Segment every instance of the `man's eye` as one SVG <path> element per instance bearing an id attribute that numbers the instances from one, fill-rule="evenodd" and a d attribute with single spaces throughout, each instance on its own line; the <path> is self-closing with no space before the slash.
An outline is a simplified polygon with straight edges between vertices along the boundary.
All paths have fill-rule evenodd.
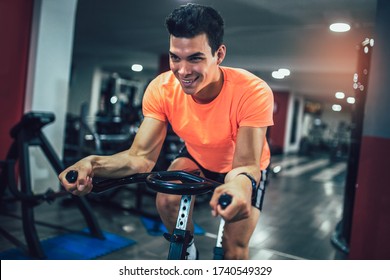
<path id="1" fill-rule="evenodd" d="M 193 57 L 189 59 L 191 60 L 189 61 L 195 62 L 200 61 L 203 59 L 200 57 Z"/>
<path id="2" fill-rule="evenodd" d="M 176 56 L 170 56 L 170 58 L 171 60 L 177 62 L 175 61 L 179 61 L 179 58 Z"/>

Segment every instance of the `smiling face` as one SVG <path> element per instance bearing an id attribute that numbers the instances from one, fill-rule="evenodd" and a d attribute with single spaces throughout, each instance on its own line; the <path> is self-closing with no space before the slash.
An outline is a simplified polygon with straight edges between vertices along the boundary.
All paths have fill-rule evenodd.
<path id="1" fill-rule="evenodd" d="M 175 76 L 179 81 L 184 92 L 192 96 L 197 103 L 206 103 L 211 101 L 218 95 L 223 83 L 221 70 L 219 69 L 219 65 L 225 57 L 226 50 L 224 45 L 221 45 L 217 51 L 213 55 L 206 34 L 201 34 L 191 38 L 179 38 L 172 35 L 170 37 L 170 48 L 169 52 L 170 56 L 170 67 Z"/>

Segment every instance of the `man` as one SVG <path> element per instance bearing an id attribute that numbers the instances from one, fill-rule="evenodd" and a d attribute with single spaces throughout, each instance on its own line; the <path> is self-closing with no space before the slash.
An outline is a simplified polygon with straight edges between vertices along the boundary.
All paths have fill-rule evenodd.
<path id="1" fill-rule="evenodd" d="M 168 170 L 191 170 L 200 169 L 204 177 L 225 182 L 215 190 L 210 202 L 212 214 L 222 216 L 226 221 L 223 244 L 226 259 L 249 259 L 249 241 L 259 219 L 262 201 L 262 197 L 256 196 L 265 193 L 255 189 L 261 181 L 261 170 L 265 170 L 269 164 L 270 154 L 266 139 L 266 128 L 272 124 L 273 100 L 272 91 L 264 81 L 244 70 L 219 66 L 226 56 L 226 48 L 223 43 L 224 23 L 218 12 L 211 8 L 195 4 L 188 4 L 174 10 L 166 19 L 166 25 L 170 35 L 170 71 L 160 75 L 151 82 L 146 90 L 143 101 L 144 119 L 129 150 L 110 156 L 89 156 L 63 171 L 59 177 L 65 188 L 77 196 L 87 194 L 92 188 L 92 177 L 122 177 L 141 172 L 150 172 L 156 163 L 167 132 L 167 124 L 170 123 L 173 129 L 185 142 L 185 146 L 170 166 Z M 180 200 L 180 196 L 158 193 L 156 199 L 156 206 L 163 222 L 170 231 L 174 230 Z M 224 193 L 231 194 L 232 202 L 225 210 L 218 205 L 218 197 Z M 69 170 L 77 170 L 79 175 L 76 183 L 70 184 L 64 177 Z M 187 250 L 189 260 L 196 257 L 195 244 L 192 242 Z M 189 218 L 188 229 L 193 231 L 193 223 Z"/>

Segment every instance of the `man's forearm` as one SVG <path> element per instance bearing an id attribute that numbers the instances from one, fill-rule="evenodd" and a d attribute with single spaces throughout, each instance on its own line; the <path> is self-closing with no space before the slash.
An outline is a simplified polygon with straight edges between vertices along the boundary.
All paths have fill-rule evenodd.
<path id="1" fill-rule="evenodd" d="M 93 172 L 93 176 L 114 178 L 118 178 L 131 175 L 137 173 L 146 172 L 150 172 L 155 164 L 145 158 L 138 156 L 131 155 L 128 151 L 124 151 L 110 156 L 106 156 L 92 155 L 86 158 L 91 162 Z"/>

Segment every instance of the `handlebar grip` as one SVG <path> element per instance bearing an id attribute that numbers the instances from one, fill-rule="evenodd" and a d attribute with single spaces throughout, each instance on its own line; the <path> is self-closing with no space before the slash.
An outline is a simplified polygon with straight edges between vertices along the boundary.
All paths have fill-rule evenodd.
<path id="1" fill-rule="evenodd" d="M 228 206 L 229 206 L 232 200 L 232 196 L 228 194 L 224 193 L 225 194 L 222 194 L 219 198 L 218 202 L 222 209 L 224 209 Z"/>
<path id="2" fill-rule="evenodd" d="M 65 177 L 66 179 L 69 183 L 75 183 L 77 179 L 78 175 L 78 171 L 74 170 L 72 170 L 68 172 Z"/>

